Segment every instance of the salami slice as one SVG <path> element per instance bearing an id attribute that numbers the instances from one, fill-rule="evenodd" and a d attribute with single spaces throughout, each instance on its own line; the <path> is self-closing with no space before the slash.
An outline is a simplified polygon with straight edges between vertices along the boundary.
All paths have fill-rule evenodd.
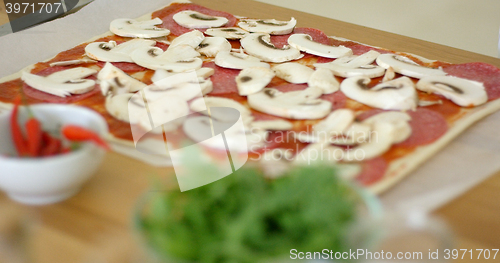
<path id="1" fill-rule="evenodd" d="M 293 34 L 303 33 L 304 34 L 308 34 L 312 37 L 314 41 L 327 45 L 329 44 L 329 40 L 327 35 L 322 31 L 317 29 L 311 28 L 295 28 L 293 32 L 291 34 L 281 35 L 275 35 L 271 36 L 271 43 L 273 43 L 277 48 L 281 48 L 286 45 L 288 45 L 288 38 Z"/>
<path id="2" fill-rule="evenodd" d="M 147 69 L 134 63 L 124 62 L 111 62 L 114 66 L 125 72 L 132 73 L 146 70 Z M 102 68 L 104 67 L 106 62 L 105 62 L 100 61 L 96 63 L 97 65 L 98 66 Z"/>
<path id="3" fill-rule="evenodd" d="M 353 55 L 361 55 L 369 51 L 373 50 L 378 52 L 381 54 L 392 53 L 394 53 L 389 51 L 373 47 L 361 44 L 355 44 L 353 45 L 347 46 L 352 49 L 353 53 Z"/>
<path id="4" fill-rule="evenodd" d="M 35 89 L 24 83 L 23 84 L 23 91 L 26 96 L 39 101 L 51 103 L 59 103 L 63 104 L 76 102 L 92 96 L 100 92 L 100 87 L 96 84 L 95 88 L 87 93 L 81 94 L 77 94 L 66 97 L 61 97 L 46 93 L 39 90 Z M 37 73 L 37 75 L 43 76 L 47 76 L 53 73 L 61 71 L 69 68 L 67 67 L 58 66 L 54 67 L 47 68 Z M 90 79 L 95 79 L 94 75 L 87 78 Z"/>
<path id="5" fill-rule="evenodd" d="M 362 163 L 362 170 L 360 174 L 356 177 L 356 181 L 363 185 L 367 186 L 375 182 L 379 181 L 383 177 L 386 172 L 388 165 L 386 161 L 382 157 L 378 157 L 366 161 Z"/>
<path id="6" fill-rule="evenodd" d="M 338 91 L 337 92 L 329 94 L 325 94 L 320 97 L 320 99 L 326 100 L 331 102 L 332 104 L 332 110 L 334 110 L 344 108 L 346 107 L 347 98 L 342 91 Z"/>
<path id="7" fill-rule="evenodd" d="M 433 142 L 445 134 L 448 129 L 448 125 L 445 118 L 440 113 L 424 108 L 420 108 L 415 111 L 410 111 L 406 112 L 410 115 L 411 119 L 409 123 L 412 129 L 412 132 L 409 138 L 394 146 L 410 147 L 414 147 L 428 144 Z M 376 110 L 371 110 L 358 115 L 357 119 L 361 121 L 379 113 L 384 112 L 383 110 L 375 109 Z"/>
<path id="8" fill-rule="evenodd" d="M 159 11 L 153 13 L 152 18 L 158 17 L 164 21 L 161 27 L 169 29 L 173 35 L 178 36 L 190 31 L 193 30 L 180 25 L 174 21 L 173 16 L 177 13 L 181 11 L 188 10 L 196 11 L 207 15 L 214 16 L 219 16 L 227 18 L 230 21 L 223 27 L 232 27 L 236 25 L 237 18 L 230 14 L 225 12 L 213 10 L 199 5 L 193 4 L 189 4 L 175 3 L 170 6 Z M 197 29 L 203 32 L 206 30 L 204 29 Z"/>
<path id="9" fill-rule="evenodd" d="M 240 70 L 223 68 L 218 66 L 213 62 L 203 63 L 203 67 L 209 67 L 214 69 L 215 71 L 210 80 L 213 82 L 213 90 L 209 95 L 214 95 L 230 93 L 238 93 L 238 91 L 235 79 L 238 74 L 239 74 Z"/>
<path id="10" fill-rule="evenodd" d="M 463 78 L 480 82 L 484 84 L 486 92 L 488 96 L 489 101 L 500 98 L 500 69 L 492 65 L 487 64 L 479 62 L 469 63 L 446 66 L 442 69 L 447 73 L 452 76 Z"/>
<path id="11" fill-rule="evenodd" d="M 286 83 L 288 84 L 277 85 L 279 86 L 274 86 L 270 87 L 278 90 L 282 92 L 286 92 L 302 90 L 306 89 L 309 86 L 306 84 L 300 84 Z"/>

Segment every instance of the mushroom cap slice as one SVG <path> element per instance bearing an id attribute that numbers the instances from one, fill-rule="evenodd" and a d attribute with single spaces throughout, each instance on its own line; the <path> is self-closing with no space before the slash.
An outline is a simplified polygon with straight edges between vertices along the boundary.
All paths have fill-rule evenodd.
<path id="1" fill-rule="evenodd" d="M 152 40 L 138 39 L 133 39 L 117 45 L 115 41 L 103 42 L 95 42 L 88 44 L 85 48 L 85 55 L 95 60 L 107 62 L 135 62 L 131 59 L 130 55 L 134 50 L 143 47 L 145 48 L 154 46 L 156 42 Z"/>
<path id="2" fill-rule="evenodd" d="M 271 81 L 275 75 L 271 69 L 263 67 L 249 67 L 242 70 L 238 75 L 235 80 L 237 85 L 238 91 L 240 96 L 246 96 L 258 92 L 267 86 Z"/>
<path id="3" fill-rule="evenodd" d="M 135 50 L 130 56 L 135 63 L 139 65 L 153 70 L 162 69 L 173 72 L 184 72 L 192 70 L 196 70 L 201 68 L 203 61 L 199 58 L 193 58 L 182 60 L 174 61 L 167 55 L 163 55 L 163 50 L 159 48 L 155 47 L 143 47 Z"/>
<path id="4" fill-rule="evenodd" d="M 337 58 L 352 54 L 352 49 L 342 46 L 331 46 L 320 43 L 314 41 L 310 35 L 306 34 L 293 34 L 288 38 L 288 42 L 291 46 L 307 53 L 323 57 L 332 58 Z"/>
<path id="5" fill-rule="evenodd" d="M 292 17 L 290 21 L 280 21 L 273 19 L 240 19 L 238 26 L 245 30 L 250 32 L 265 33 L 273 35 L 283 35 L 291 33 L 295 27 L 297 22 L 295 18 Z"/>
<path id="6" fill-rule="evenodd" d="M 311 75 L 309 78 L 308 82 L 307 82 L 309 87 L 317 87 L 323 90 L 323 94 L 330 94 L 335 92 L 339 90 L 340 86 L 340 84 L 336 78 L 334 76 L 331 70 L 324 68 L 317 68 Z"/>
<path id="7" fill-rule="evenodd" d="M 166 36 L 170 34 L 170 30 L 163 28 L 159 28 L 155 26 L 164 23 L 160 18 L 156 18 L 151 20 L 141 21 L 137 21 L 132 19 L 122 18 L 113 20 L 110 24 L 110 31 L 115 34 L 121 36 L 126 37 L 149 38 L 156 38 Z"/>
<path id="8" fill-rule="evenodd" d="M 268 63 L 261 62 L 259 58 L 242 53 L 233 52 L 225 51 L 220 51 L 215 57 L 214 63 L 221 67 L 233 69 L 243 69 L 251 67 L 261 67 L 268 68 L 270 67 Z"/>
<path id="9" fill-rule="evenodd" d="M 320 132 L 329 133 L 333 132 L 338 134 L 342 134 L 355 120 L 355 115 L 353 111 L 349 109 L 338 109 L 329 114 L 325 119 L 317 123 L 312 128 L 314 132 Z"/>
<path id="10" fill-rule="evenodd" d="M 373 125 L 378 122 L 382 122 L 391 124 L 394 128 L 394 132 L 393 143 L 399 143 L 404 141 L 412 134 L 412 129 L 409 123 L 411 119 L 410 115 L 406 113 L 397 111 L 389 111 L 387 112 L 383 112 L 375 115 L 363 120 L 363 124 Z"/>
<path id="11" fill-rule="evenodd" d="M 340 89 L 347 97 L 372 107 L 388 110 L 411 110 L 416 109 L 418 102 L 418 96 L 412 80 L 407 77 L 402 77 L 383 83 L 377 85 L 371 89 L 367 86 L 370 81 L 369 77 L 358 76 L 345 79 L 340 85 Z"/>
<path id="12" fill-rule="evenodd" d="M 314 72 L 314 70 L 302 64 L 295 62 L 288 62 L 284 63 L 274 66 L 272 69 L 276 75 L 278 77 L 288 82 L 297 84 L 306 83 L 310 80 L 309 79 Z"/>
<path id="13" fill-rule="evenodd" d="M 365 76 L 371 78 L 378 77 L 384 75 L 385 69 L 379 66 L 371 65 L 380 54 L 375 51 L 370 51 L 358 56 L 347 56 L 339 58 L 334 61 L 327 63 L 317 63 L 313 65 L 317 68 L 324 68 L 328 69 L 332 71 L 334 75 L 345 78 L 357 76 Z"/>
<path id="14" fill-rule="evenodd" d="M 106 97 L 105 106 L 106 110 L 110 115 L 119 120 L 133 124 L 139 123 L 139 118 L 134 116 L 146 111 L 144 101 L 137 96 L 133 93 L 125 93 L 116 95 L 110 94 Z M 129 113 L 129 107 L 131 109 L 132 119 Z"/>
<path id="15" fill-rule="evenodd" d="M 197 51 L 204 55 L 208 57 L 215 57 L 219 52 L 223 51 L 227 51 L 227 52 L 231 51 L 232 47 L 228 40 L 222 37 L 206 37 L 200 44 L 197 48 Z"/>
<path id="16" fill-rule="evenodd" d="M 420 79 L 421 78 L 427 76 L 442 76 L 447 74 L 441 69 L 431 68 L 422 66 L 418 64 L 410 59 L 404 56 L 392 54 L 381 54 L 376 60 L 378 65 L 387 69 L 391 66 L 395 72 L 406 76 Z"/>
<path id="17" fill-rule="evenodd" d="M 373 126 L 373 130 L 374 138 L 370 138 L 367 142 L 360 145 L 350 150 L 345 151 L 343 155 L 343 161 L 350 162 L 357 162 L 372 159 L 381 155 L 390 149 L 393 143 L 393 139 L 395 132 L 394 125 L 384 122 L 376 122 Z"/>
<path id="18" fill-rule="evenodd" d="M 288 46 L 281 48 L 276 48 L 270 41 L 270 35 L 263 33 L 252 33 L 245 37 L 240 40 L 242 46 L 247 53 L 260 59 L 267 62 L 272 62 L 279 63 L 293 60 L 301 58 L 303 56 L 298 49 Z"/>
<path id="19" fill-rule="evenodd" d="M 149 129 L 149 127 L 153 127 L 152 132 L 172 131 L 176 129 L 181 126 L 189 112 L 189 108 L 187 102 L 182 97 L 178 97 L 179 92 L 178 94 L 171 94 L 167 96 L 163 96 L 152 101 L 146 99 L 147 103 L 148 115 L 150 116 L 142 116 L 139 121 L 139 125 L 145 129 Z M 163 129 L 153 129 L 161 126 Z M 147 92 L 145 92 L 147 99 Z"/>
<path id="20" fill-rule="evenodd" d="M 322 90 L 318 88 L 308 88 L 304 90 L 288 92 L 284 93 L 272 88 L 266 88 L 259 92 L 249 95 L 248 96 L 248 104 L 254 109 L 268 114 L 291 119 L 319 119 L 324 117 L 330 113 L 331 109 L 331 103 L 324 100 L 318 99 L 322 94 Z"/>
<path id="21" fill-rule="evenodd" d="M 183 27 L 190 28 L 206 28 L 219 27 L 223 26 L 228 23 L 228 19 L 224 17 L 214 16 L 207 15 L 196 11 L 190 10 L 184 10 L 186 11 L 181 11 L 177 13 L 173 16 L 173 20 Z"/>
<path id="22" fill-rule="evenodd" d="M 236 101 L 230 99 L 219 97 L 206 97 L 198 98 L 192 101 L 190 105 L 190 109 L 194 112 L 198 112 L 203 113 L 210 114 L 212 118 L 224 122 L 228 122 L 234 119 L 234 115 L 232 112 L 228 112 L 226 115 L 223 111 L 211 112 L 206 110 L 211 107 L 226 108 L 232 108 L 238 110 L 245 124 L 250 120 L 251 116 L 250 110 L 240 103 Z"/>
<path id="23" fill-rule="evenodd" d="M 66 97 L 72 94 L 82 94 L 90 91 L 95 88 L 96 81 L 88 79 L 81 79 L 94 74 L 98 71 L 88 68 L 78 67 L 57 72 L 45 77 L 32 74 L 27 72 L 23 72 L 21 78 L 24 82 L 33 88 L 59 97 Z"/>
<path id="24" fill-rule="evenodd" d="M 430 93 L 435 93 L 443 96 L 452 101 L 456 104 L 463 107 L 477 106 L 486 103 L 488 99 L 483 83 L 478 82 L 456 77 L 448 76 L 427 76 L 422 78 L 417 82 L 416 86 L 419 90 Z"/>
<path id="25" fill-rule="evenodd" d="M 223 37 L 227 39 L 240 39 L 248 35 L 250 33 L 238 27 L 226 27 L 224 28 L 212 28 L 205 30 L 205 34 L 216 37 Z"/>
<path id="26" fill-rule="evenodd" d="M 188 32 L 187 32 L 177 37 L 170 43 L 169 48 L 179 45 L 188 45 L 194 48 L 198 47 L 205 37 L 203 33 L 201 31 L 197 30 L 193 30 Z"/>
<path id="27" fill-rule="evenodd" d="M 102 94 L 105 96 L 110 92 L 114 95 L 125 93 L 134 92 L 138 91 L 146 87 L 146 84 L 130 76 L 109 62 L 106 62 L 105 66 L 100 70 L 97 76 L 101 89 Z"/>

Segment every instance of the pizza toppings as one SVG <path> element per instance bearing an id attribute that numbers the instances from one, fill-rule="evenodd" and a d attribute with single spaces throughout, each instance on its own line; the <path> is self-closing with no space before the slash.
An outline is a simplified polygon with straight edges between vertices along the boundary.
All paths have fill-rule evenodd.
<path id="1" fill-rule="evenodd" d="M 395 72 L 406 76 L 415 78 L 419 79 L 426 76 L 441 76 L 447 74 L 440 68 L 431 68 L 422 66 L 410 59 L 404 56 L 392 54 L 383 54 L 378 56 L 376 60 L 377 64 L 382 67 L 387 68 L 391 67 Z"/>
<path id="2" fill-rule="evenodd" d="M 372 107 L 389 110 L 413 110 L 417 108 L 418 102 L 418 96 L 412 80 L 406 77 L 401 77 L 387 82 L 381 83 L 371 88 L 367 86 L 370 82 L 370 78 L 360 76 L 358 77 L 353 77 L 345 79 L 340 86 L 341 91 L 348 97 L 359 102 Z"/>
<path id="3" fill-rule="evenodd" d="M 115 118 L 122 121 L 129 123 L 135 123 L 139 121 L 133 119 L 131 120 L 129 116 L 129 101 L 130 103 L 130 109 L 134 112 L 141 112 L 145 110 L 145 106 L 143 100 L 136 99 L 138 97 L 133 97 L 134 93 L 127 93 L 115 95 L 108 93 L 105 102 L 105 108 L 108 113 Z"/>
<path id="4" fill-rule="evenodd" d="M 191 57 L 190 53 L 181 53 L 172 51 L 177 48 L 181 48 L 186 47 L 187 50 L 191 50 L 192 48 L 185 45 L 183 46 L 174 47 L 170 46 L 165 53 L 161 48 L 153 47 L 145 47 L 139 48 L 132 52 L 131 57 L 135 63 L 146 68 L 152 69 L 154 70 L 158 69 L 162 69 L 173 72 L 183 72 L 200 69 L 203 63 L 201 59 L 196 57 L 192 58 L 186 58 L 185 56 Z"/>
<path id="5" fill-rule="evenodd" d="M 285 120 L 279 119 L 275 119 L 271 120 L 267 120 L 253 121 L 251 124 L 252 127 L 264 130 L 275 131 L 281 131 L 290 130 L 293 128 L 293 124 L 290 122 Z"/>
<path id="6" fill-rule="evenodd" d="M 84 79 L 85 78 L 96 73 L 97 71 L 92 69 L 79 67 L 69 69 L 53 73 L 45 77 L 33 74 L 23 71 L 21 79 L 28 85 L 33 88 L 46 93 L 61 97 L 71 96 L 71 94 L 81 94 L 86 93 L 94 89 L 96 84 L 94 80 Z"/>
<path id="7" fill-rule="evenodd" d="M 237 84 L 238 90 L 239 95 L 244 96 L 259 92 L 269 84 L 275 75 L 273 71 L 268 68 L 262 67 L 250 67 L 242 70 L 235 79 Z"/>
<path id="8" fill-rule="evenodd" d="M 217 120 L 225 122 L 229 122 L 235 119 L 233 112 L 215 111 L 207 111 L 207 108 L 218 107 L 224 107 L 233 108 L 239 111 L 243 121 L 246 123 L 252 119 L 250 110 L 238 102 L 230 99 L 218 97 L 202 97 L 204 98 L 199 98 L 191 102 L 190 108 L 193 112 L 197 112 L 210 114 L 210 116 Z"/>
<path id="9" fill-rule="evenodd" d="M 274 66 L 272 69 L 276 75 L 278 77 L 288 82 L 296 84 L 307 83 L 314 72 L 314 70 L 302 64 L 294 62 L 287 62 L 289 63 L 284 63 Z"/>
<path id="10" fill-rule="evenodd" d="M 483 84 L 478 82 L 460 78 L 448 76 L 428 76 L 420 79 L 416 85 L 417 89 L 426 92 L 439 94 L 452 101 L 456 104 L 463 107 L 477 106 L 487 102 L 488 98 Z"/>
<path id="11" fill-rule="evenodd" d="M 113 65 L 108 61 L 103 68 L 99 72 L 97 76 L 101 89 L 102 94 L 105 96 L 110 92 L 116 95 L 125 93 L 134 92 L 138 91 L 146 87 L 146 84 L 130 76 L 118 68 Z"/>
<path id="12" fill-rule="evenodd" d="M 334 75 L 341 77 L 347 78 L 357 76 L 364 76 L 369 78 L 373 78 L 378 77 L 384 75 L 385 71 L 386 70 L 382 67 L 371 64 L 377 59 L 377 57 L 381 54 L 375 51 L 370 51 L 366 53 L 358 56 L 347 56 L 339 58 L 331 62 L 327 63 L 317 63 L 313 65 L 317 68 L 324 68 L 328 69 L 332 71 Z"/>
<path id="13" fill-rule="evenodd" d="M 163 28 L 156 27 L 156 25 L 159 25 L 163 23 L 161 19 L 157 18 L 151 20 L 141 21 L 137 21 L 132 19 L 122 18 L 113 20 L 110 24 L 110 31 L 115 34 L 121 36 L 125 37 L 142 38 L 155 38 L 162 37 L 166 36 L 170 34 L 170 30 Z"/>
<path id="14" fill-rule="evenodd" d="M 228 39 L 240 39 L 248 35 L 250 33 L 238 27 L 226 27 L 224 28 L 212 28 L 205 30 L 205 34 L 212 36 L 222 37 Z"/>
<path id="15" fill-rule="evenodd" d="M 231 51 L 232 47 L 228 40 L 222 37 L 206 37 L 200 44 L 197 48 L 196 50 L 203 55 L 207 57 L 215 57 L 219 52 L 223 51 L 227 51 L 227 52 Z"/>
<path id="16" fill-rule="evenodd" d="M 320 43 L 314 41 L 310 35 L 306 34 L 293 34 L 288 38 L 288 42 L 291 46 L 307 53 L 323 57 L 332 58 L 337 58 L 348 55 L 352 53 L 351 49 L 343 46 L 333 46 L 327 45 Z"/>
<path id="17" fill-rule="evenodd" d="M 199 12 L 191 10 L 184 10 L 186 11 L 181 11 L 173 15 L 173 20 L 182 26 L 188 28 L 192 29 L 197 28 L 205 28 L 220 27 L 226 25 L 229 21 L 227 18 L 219 16 L 213 16 L 209 15 Z"/>
<path id="18" fill-rule="evenodd" d="M 216 65 L 222 67 L 232 69 L 243 69 L 253 67 L 259 67 L 268 68 L 270 67 L 268 63 L 261 62 L 259 58 L 239 52 L 220 51 L 215 57 L 214 61 Z"/>
<path id="19" fill-rule="evenodd" d="M 154 133 L 163 133 L 163 131 L 173 131 L 182 125 L 186 117 L 189 113 L 189 108 L 187 102 L 180 97 L 173 94 L 169 94 L 165 96 L 148 96 L 148 91 L 144 92 L 147 103 L 147 111 L 138 112 L 139 121 L 139 125 L 145 129 L 150 130 Z M 140 93 L 136 93 L 134 97 L 140 97 Z"/>
<path id="20" fill-rule="evenodd" d="M 261 33 L 253 33 L 241 39 L 241 44 L 244 49 L 247 53 L 263 60 L 267 62 L 273 62 L 277 63 L 284 62 L 301 58 L 303 56 L 298 49 L 288 46 L 281 48 L 276 48 L 270 41 L 270 35 Z"/>
<path id="21" fill-rule="evenodd" d="M 330 113 L 331 103 L 324 100 L 318 99 L 322 94 L 322 90 L 318 88 L 308 88 L 304 90 L 285 92 L 281 92 L 273 88 L 266 88 L 255 94 L 248 95 L 248 104 L 254 109 L 268 114 L 291 119 L 319 119 L 325 117 Z"/>
<path id="22" fill-rule="evenodd" d="M 238 26 L 245 30 L 249 32 L 256 33 L 265 33 L 273 35 L 283 35 L 291 33 L 295 27 L 297 21 L 292 17 L 290 21 L 280 21 L 273 19 L 240 19 Z"/>
<path id="23" fill-rule="evenodd" d="M 146 48 L 151 47 L 155 45 L 155 41 L 151 40 L 138 39 L 135 39 L 122 43 L 118 45 L 115 41 L 103 42 L 95 42 L 88 44 L 85 48 L 85 54 L 89 57 L 96 60 L 100 61 L 109 62 L 135 62 L 131 59 L 130 54 L 135 50 L 142 47 Z"/>
<path id="24" fill-rule="evenodd" d="M 335 92 L 339 90 L 340 86 L 340 84 L 336 78 L 334 76 L 331 70 L 324 68 L 317 68 L 311 75 L 309 78 L 308 82 L 307 82 L 309 87 L 316 87 L 322 89 L 324 95 L 325 94 L 330 94 Z"/>
<path id="25" fill-rule="evenodd" d="M 190 46 L 194 48 L 198 47 L 205 38 L 204 34 L 201 31 L 197 30 L 192 30 L 177 37 L 171 42 L 170 47 L 173 47 L 179 45 L 186 45 Z"/>
<path id="26" fill-rule="evenodd" d="M 328 134 L 332 133 L 341 134 L 353 123 L 355 119 L 355 114 L 353 110 L 347 109 L 340 109 L 334 111 L 326 118 L 320 122 L 319 122 L 313 126 L 313 132 L 320 132 Z"/>
<path id="27" fill-rule="evenodd" d="M 412 131 L 411 127 L 409 124 L 411 117 L 407 113 L 396 111 L 386 111 L 388 112 L 383 112 L 370 117 L 362 121 L 363 124 L 373 125 L 378 122 L 382 122 L 392 124 L 394 128 L 393 143 L 399 143 L 404 141 L 411 135 Z"/>

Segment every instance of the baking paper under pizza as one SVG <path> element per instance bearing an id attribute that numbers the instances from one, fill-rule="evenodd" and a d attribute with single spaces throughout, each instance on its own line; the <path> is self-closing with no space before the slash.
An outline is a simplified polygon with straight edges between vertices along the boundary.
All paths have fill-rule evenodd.
<path id="1" fill-rule="evenodd" d="M 52 59 L 38 63 L 13 76 L 4 77 L 0 86 L 0 103 L 7 106 L 22 92 L 30 104 L 43 103 L 59 103 L 81 105 L 95 110 L 105 118 L 109 126 L 110 140 L 134 151 L 134 132 L 142 133 L 149 142 L 163 144 L 166 137 L 180 142 L 197 136 L 196 132 L 188 131 L 185 126 L 200 127 L 211 117 L 214 121 L 225 122 L 225 116 L 198 114 L 200 102 L 209 107 L 228 107 L 237 109 L 243 121 L 247 146 L 245 153 L 252 163 L 260 165 L 265 175 L 271 177 L 281 176 L 297 165 L 320 163 L 332 164 L 340 175 L 360 183 L 376 192 L 384 191 L 415 169 L 476 121 L 500 108 L 500 70 L 492 65 L 481 63 L 452 64 L 367 45 L 339 37 L 329 37 L 319 29 L 298 27 L 295 18 L 282 22 L 269 18 L 246 18 L 184 2 L 175 2 L 164 8 L 136 19 L 123 18 L 110 21 L 110 31 L 87 42 L 60 53 Z M 131 118 L 128 107 L 141 90 L 158 93 L 166 101 L 156 109 L 170 119 L 188 114 L 192 117 L 164 126 L 162 132 L 149 132 L 148 124 Z M 191 72 L 197 74 L 194 80 L 172 82 L 170 77 Z M 215 158 L 226 151 L 205 143 L 204 150 Z M 134 107 L 145 107 L 139 100 Z M 193 93 L 193 85 L 202 91 Z"/>

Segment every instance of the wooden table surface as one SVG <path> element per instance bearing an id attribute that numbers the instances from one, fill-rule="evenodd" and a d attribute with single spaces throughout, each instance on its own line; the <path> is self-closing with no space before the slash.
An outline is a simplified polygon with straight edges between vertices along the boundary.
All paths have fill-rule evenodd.
<path id="1" fill-rule="evenodd" d="M 52 205 L 36 207 L 23 206 L 11 201 L 4 195 L 0 195 L 0 223 L 11 210 L 21 210 L 21 217 L 31 218 L 33 222 L 30 227 L 29 252 L 39 262 L 107 262 L 101 260 L 106 259 L 110 262 L 133 262 L 128 259 L 140 253 L 140 246 L 132 228 L 131 216 L 138 199 L 147 192 L 155 178 L 174 178 L 171 169 L 154 167 L 115 153 L 108 153 L 103 165 L 80 193 L 66 201 Z M 193 2 L 215 9 L 246 16 L 263 18 L 288 19 L 292 16 L 298 20 L 298 26 L 319 28 L 329 35 L 340 36 L 372 45 L 380 46 L 394 50 L 410 52 L 429 58 L 456 63 L 479 61 L 486 62 L 500 67 L 500 60 L 494 58 L 439 45 L 351 24 L 247 0 L 194 0 Z M 472 249 L 481 248 L 500 248 L 500 181 L 500 171 L 475 188 L 438 210 L 435 214 L 445 219 L 455 232 L 456 248 Z M 466 262 L 471 260 L 460 260 Z"/>

